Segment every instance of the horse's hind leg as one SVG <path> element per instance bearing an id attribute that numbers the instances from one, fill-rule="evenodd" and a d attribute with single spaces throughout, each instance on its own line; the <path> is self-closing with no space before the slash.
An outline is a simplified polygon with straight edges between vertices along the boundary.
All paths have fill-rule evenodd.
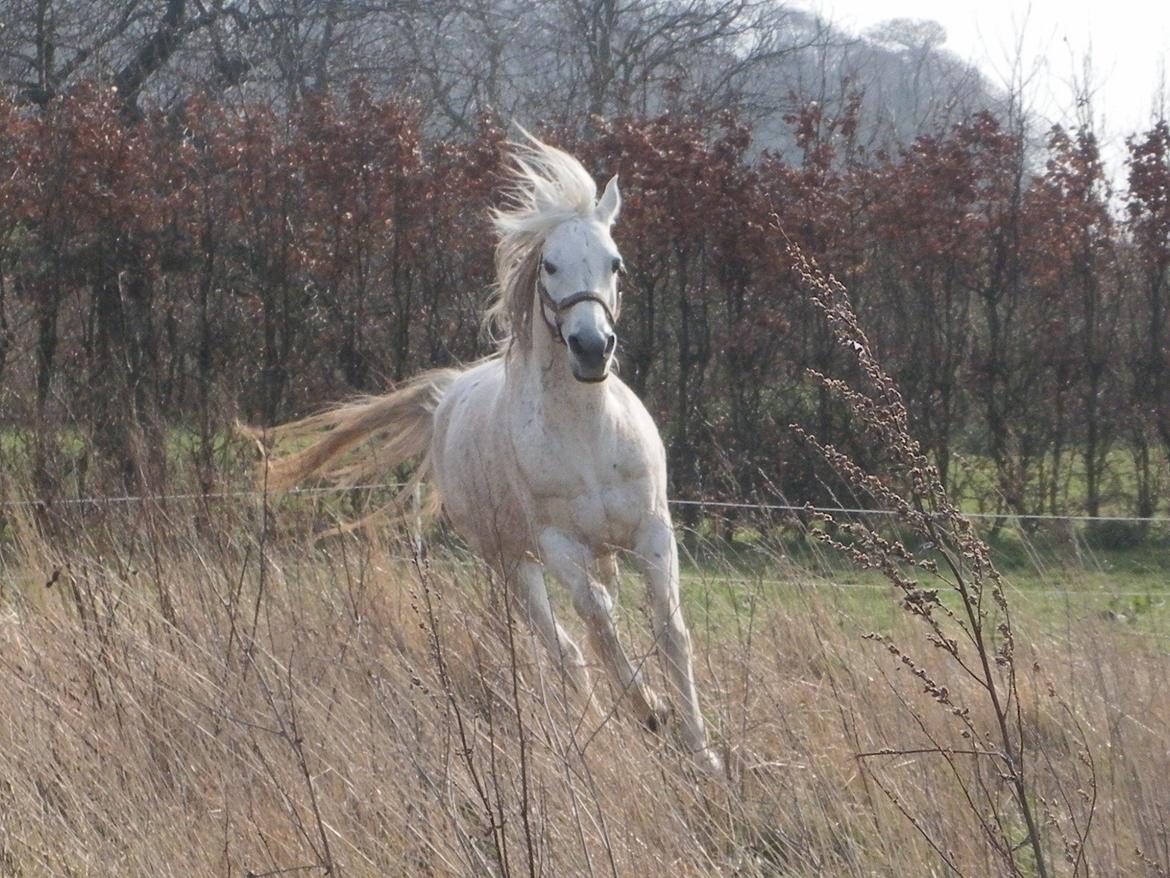
<path id="1" fill-rule="evenodd" d="M 539 563 L 526 559 L 517 565 L 514 579 L 515 595 L 541 639 L 546 649 L 566 674 L 572 686 L 588 699 L 591 693 L 589 676 L 581 650 L 556 620 L 550 602 L 542 569 Z"/>
<path id="2" fill-rule="evenodd" d="M 616 605 L 619 597 L 618 565 L 615 553 L 608 553 L 597 556 L 596 563 L 597 578 L 605 587 L 611 602 L 611 606 Z M 650 731 L 658 731 L 666 720 L 669 711 L 666 703 L 644 682 L 641 686 L 641 699 L 648 706 L 642 718 Z M 630 671 L 640 682 L 644 677 L 636 665 Z M 629 661 L 619 641 L 618 650 L 622 660 L 629 666 Z M 613 614 L 611 609 L 611 620 Z"/>
<path id="3" fill-rule="evenodd" d="M 656 728 L 662 716 L 661 702 L 645 683 L 643 677 L 631 663 L 619 641 L 612 611 L 613 603 L 605 587 L 588 573 L 593 559 L 590 549 L 559 530 L 547 529 L 540 534 L 540 547 L 545 565 L 570 591 L 574 607 L 587 625 L 592 645 L 604 663 L 619 691 L 631 694 L 635 711 L 641 721 L 651 728 Z"/>
<path id="4" fill-rule="evenodd" d="M 694 679 L 690 637 L 682 615 L 678 574 L 678 553 L 673 531 L 668 521 L 654 519 L 644 528 L 635 546 L 634 560 L 647 581 L 653 608 L 655 636 L 673 686 L 682 703 L 681 711 L 685 742 L 697 763 L 709 770 L 720 771 L 720 760 L 709 746 Z"/>

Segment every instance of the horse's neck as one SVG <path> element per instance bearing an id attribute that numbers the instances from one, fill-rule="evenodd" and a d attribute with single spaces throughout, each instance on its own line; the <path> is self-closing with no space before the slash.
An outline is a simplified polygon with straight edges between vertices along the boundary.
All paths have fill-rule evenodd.
<path id="1" fill-rule="evenodd" d="M 513 393 L 527 397 L 538 396 L 543 417 L 547 421 L 561 421 L 570 426 L 583 429 L 600 421 L 608 396 L 605 383 L 591 383 L 578 381 L 571 373 L 567 353 L 538 314 L 533 318 L 531 343 L 526 351 L 515 350 L 508 355 L 514 360 L 509 366 L 507 379 Z"/>

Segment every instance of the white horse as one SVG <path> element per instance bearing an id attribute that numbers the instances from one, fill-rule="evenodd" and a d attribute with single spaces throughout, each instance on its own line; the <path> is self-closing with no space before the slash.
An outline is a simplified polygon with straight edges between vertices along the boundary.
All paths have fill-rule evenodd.
<path id="1" fill-rule="evenodd" d="M 276 430 L 277 437 L 320 436 L 311 447 L 270 464 L 269 487 L 282 490 L 314 476 L 352 483 L 385 474 L 408 459 L 416 462 L 414 485 L 428 481 L 452 524 L 499 574 L 545 644 L 581 693 L 591 692 L 586 660 L 554 615 L 543 574 L 548 571 L 567 588 L 595 650 L 621 693 L 629 692 L 636 714 L 653 730 L 665 717 L 666 707 L 644 681 L 619 642 L 613 613 L 618 551 L 627 552 L 648 583 L 658 648 L 679 704 L 686 747 L 702 767 L 717 772 L 721 764 L 708 741 L 694 681 L 690 640 L 680 604 L 678 554 L 668 506 L 665 451 L 654 421 L 638 398 L 612 371 L 623 262 L 610 233 L 621 203 L 616 176 L 610 180 L 598 202 L 594 181 L 576 159 L 535 139 L 514 147 L 514 178 L 507 208 L 494 212 L 498 282 L 489 317 L 506 335 L 496 354 L 463 370 L 445 369 L 424 373 L 388 395 L 362 399 Z"/>

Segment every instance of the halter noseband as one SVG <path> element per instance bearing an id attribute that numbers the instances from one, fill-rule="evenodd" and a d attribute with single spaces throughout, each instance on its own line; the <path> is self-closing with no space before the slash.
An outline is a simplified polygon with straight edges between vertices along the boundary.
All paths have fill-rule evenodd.
<path id="1" fill-rule="evenodd" d="M 568 345 L 561 332 L 562 318 L 572 307 L 582 302 L 593 301 L 601 306 L 612 329 L 616 326 L 617 318 L 620 314 L 621 297 L 620 290 L 616 293 L 617 299 L 616 308 L 612 311 L 603 296 L 598 293 L 586 290 L 571 294 L 559 302 L 550 295 L 542 279 L 537 279 L 537 290 L 542 306 L 540 310 L 543 319 L 555 339 L 563 345 Z M 545 305 L 554 312 L 555 323 L 549 321 L 544 309 Z"/>

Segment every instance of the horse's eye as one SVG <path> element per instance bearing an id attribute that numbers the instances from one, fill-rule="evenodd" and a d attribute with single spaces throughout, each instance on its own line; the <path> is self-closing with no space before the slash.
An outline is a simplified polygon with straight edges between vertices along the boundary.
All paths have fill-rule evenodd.
<path id="1" fill-rule="evenodd" d="M 542 264 L 544 269 L 547 274 L 551 275 L 555 275 L 558 270 L 556 266 L 547 260 L 543 260 Z"/>
<path id="2" fill-rule="evenodd" d="M 612 265 L 612 269 L 614 273 L 621 274 L 625 274 L 625 264 L 621 258 L 614 258 Z"/>

